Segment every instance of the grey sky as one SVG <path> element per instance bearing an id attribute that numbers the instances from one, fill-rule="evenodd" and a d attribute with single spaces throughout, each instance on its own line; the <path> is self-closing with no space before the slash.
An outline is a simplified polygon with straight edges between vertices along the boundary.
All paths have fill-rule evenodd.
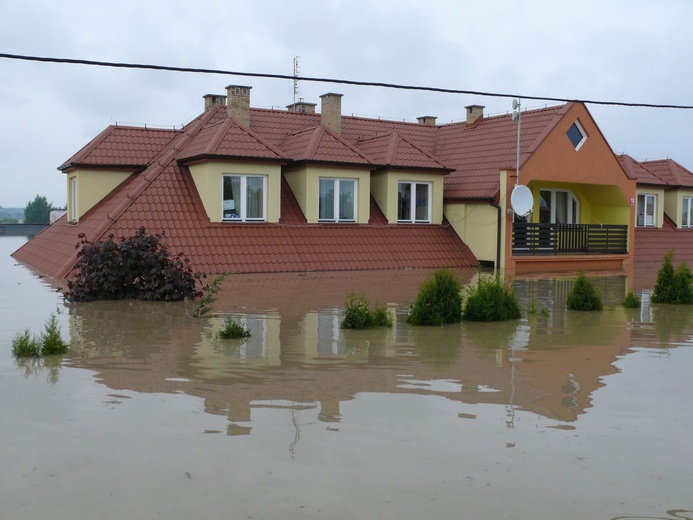
<path id="1" fill-rule="evenodd" d="M 693 30 L 693 0 L 472 1 L 350 0 L 239 1 L 125 0 L 114 2 L 87 0 L 0 0 L 0 52 L 4 53 L 268 73 L 291 74 L 294 54 L 300 56 L 302 75 L 540 96 L 667 104 L 693 105 Z M 283 108 L 293 100 L 291 81 L 27 62 L 0 58 L 0 170 L 6 182 L 0 192 L 0 207 L 22 207 L 38 193 L 59 206 L 66 203 L 65 178 L 56 168 L 112 122 L 172 127 L 189 121 L 202 111 L 204 93 L 223 93 L 227 84 L 252 85 L 251 105 Z M 625 152 L 640 160 L 671 157 L 693 171 L 693 110 L 629 108 L 587 105 L 615 153 Z M 440 123 L 464 119 L 464 105 L 485 104 L 487 115 L 511 111 L 511 99 L 432 93 L 304 82 L 300 86 L 300 97 L 317 104 L 323 92 L 343 93 L 343 113 L 412 121 L 422 115 L 435 115 Z M 524 101 L 525 109 L 546 105 L 539 101 Z"/>

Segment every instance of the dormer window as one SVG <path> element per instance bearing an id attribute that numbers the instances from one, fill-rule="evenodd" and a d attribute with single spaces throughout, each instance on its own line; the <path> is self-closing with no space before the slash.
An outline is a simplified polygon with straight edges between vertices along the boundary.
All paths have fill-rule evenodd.
<path id="1" fill-rule="evenodd" d="M 397 220 L 401 223 L 431 223 L 431 203 L 432 187 L 430 182 L 398 182 L 398 211 Z"/>
<path id="2" fill-rule="evenodd" d="M 318 210 L 320 222 L 356 222 L 356 209 L 357 179 L 341 179 L 321 178 L 319 181 L 319 208 Z"/>
<path id="3" fill-rule="evenodd" d="M 266 189 L 267 177 L 263 175 L 237 175 L 223 174 L 222 221 L 239 221 L 243 222 L 254 221 L 266 221 Z"/>
<path id="4" fill-rule="evenodd" d="M 567 132 L 567 135 L 574 147 L 576 151 L 579 150 L 586 140 L 587 136 L 580 124 L 579 121 L 576 120 L 570 127 Z"/>

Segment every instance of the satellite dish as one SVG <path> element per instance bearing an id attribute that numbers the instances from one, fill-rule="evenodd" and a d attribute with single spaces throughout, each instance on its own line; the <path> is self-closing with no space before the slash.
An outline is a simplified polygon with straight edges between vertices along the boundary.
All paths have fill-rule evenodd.
<path id="1" fill-rule="evenodd" d="M 514 99 L 512 105 L 512 107 L 514 110 L 517 109 L 520 104 L 518 100 L 516 99 Z"/>
<path id="2" fill-rule="evenodd" d="M 531 190 L 526 185 L 517 185 L 512 191 L 510 200 L 512 209 L 516 215 L 523 217 L 527 216 L 533 210 L 533 195 Z"/>

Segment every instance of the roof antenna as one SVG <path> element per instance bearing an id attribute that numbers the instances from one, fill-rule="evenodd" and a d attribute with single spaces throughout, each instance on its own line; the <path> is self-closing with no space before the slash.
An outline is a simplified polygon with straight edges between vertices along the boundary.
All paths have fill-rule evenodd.
<path id="1" fill-rule="evenodd" d="M 299 92 L 299 82 L 298 78 L 300 71 L 300 65 L 299 60 L 300 56 L 295 55 L 293 59 L 293 103 L 295 106 Z"/>
<path id="2" fill-rule="evenodd" d="M 513 108 L 512 121 L 518 120 L 516 157 L 516 181 L 515 186 L 511 194 L 511 206 L 512 210 L 516 216 L 527 218 L 532 211 L 534 201 L 532 191 L 526 186 L 520 185 L 520 147 L 521 125 L 521 101 L 520 98 L 513 100 Z"/>

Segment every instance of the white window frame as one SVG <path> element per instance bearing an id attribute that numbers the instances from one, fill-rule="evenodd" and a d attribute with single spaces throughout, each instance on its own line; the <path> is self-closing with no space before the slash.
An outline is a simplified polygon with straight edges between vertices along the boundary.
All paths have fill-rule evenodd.
<path id="1" fill-rule="evenodd" d="M 578 120 L 575 120 L 573 124 L 570 126 L 568 131 L 574 126 L 576 127 L 580 134 L 581 134 L 582 138 L 576 145 L 574 145 L 575 150 L 577 151 L 583 146 L 587 139 L 587 135 Z M 569 136 L 568 137 L 572 145 L 572 138 L 571 140 Z"/>
<path id="2" fill-rule="evenodd" d="M 267 216 L 267 175 L 223 173 L 221 183 L 221 206 L 222 208 L 221 217 L 222 222 L 266 222 Z M 240 210 L 234 209 L 234 211 L 237 211 L 238 217 L 224 217 L 224 179 L 228 177 L 235 177 L 240 178 L 240 188 L 242 195 L 240 199 Z M 262 179 L 262 217 L 247 217 L 247 182 L 249 178 L 257 178 Z"/>
<path id="3" fill-rule="evenodd" d="M 580 216 L 580 202 L 572 190 L 568 189 L 554 188 L 540 188 L 540 197 L 542 192 L 551 192 L 551 200 L 549 201 L 550 211 L 550 223 L 556 223 L 556 212 L 557 208 L 556 197 L 557 193 L 567 193 L 566 224 L 579 224 Z"/>
<path id="4" fill-rule="evenodd" d="M 397 223 L 419 223 L 430 224 L 432 220 L 432 204 L 433 200 L 432 196 L 433 190 L 433 182 L 413 181 L 398 181 L 397 190 L 397 194 L 399 198 L 400 186 L 407 184 L 412 186 L 410 192 L 412 201 L 410 204 L 410 214 L 408 219 L 400 219 L 399 210 L 399 201 L 398 199 L 397 212 Z M 427 205 L 427 214 L 426 219 L 416 219 L 416 194 L 417 186 L 421 186 L 426 185 L 428 190 Z"/>
<path id="5" fill-rule="evenodd" d="M 681 227 L 685 228 L 689 228 L 693 227 L 693 197 L 684 196 L 682 199 L 682 214 Z M 688 217 L 688 222 L 684 222 L 684 210 L 687 217 Z"/>
<path id="6" fill-rule="evenodd" d="M 652 193 L 641 193 L 637 195 L 636 214 L 636 227 L 657 227 L 657 195 Z M 646 212 L 648 198 L 652 200 L 653 213 L 649 216 Z M 640 209 L 643 208 L 643 217 L 642 224 L 639 223 L 640 219 Z M 652 218 L 648 224 L 648 216 Z M 644 203 L 641 206 L 641 197 Z"/>
<path id="7" fill-rule="evenodd" d="M 323 222 L 327 223 L 331 222 L 338 223 L 354 223 L 358 221 L 358 179 L 354 178 L 342 178 L 320 177 L 318 180 L 318 222 Z M 332 218 L 320 218 L 320 184 L 322 181 L 333 182 L 333 213 Z M 345 182 L 353 183 L 353 213 L 354 217 L 349 219 L 344 218 L 340 218 L 340 183 Z"/>

